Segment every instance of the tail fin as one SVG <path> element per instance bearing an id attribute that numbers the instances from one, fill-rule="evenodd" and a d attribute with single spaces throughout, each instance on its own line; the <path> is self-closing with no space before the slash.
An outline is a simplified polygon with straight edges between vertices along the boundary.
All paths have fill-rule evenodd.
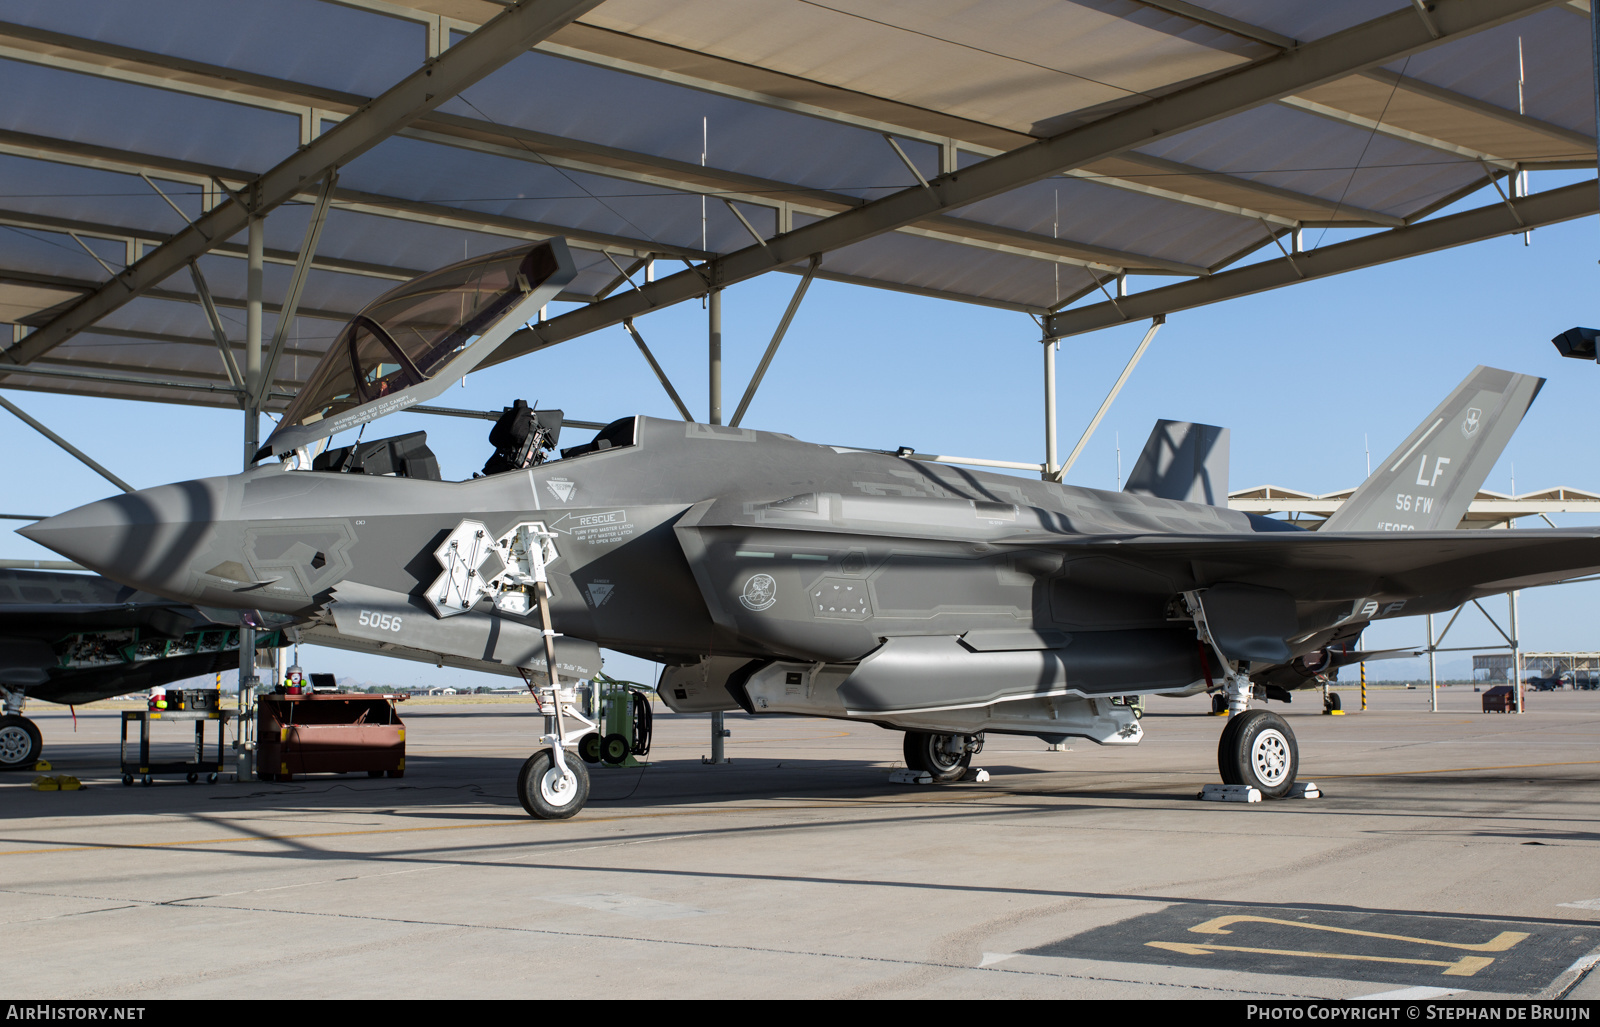
<path id="1" fill-rule="evenodd" d="M 1321 527 L 1321 531 L 1390 531 L 1455 529 L 1543 384 L 1545 379 L 1479 366 L 1436 408 Z"/>
<path id="2" fill-rule="evenodd" d="M 1165 420 L 1158 420 L 1124 488 L 1124 492 L 1182 501 L 1227 507 L 1228 500 L 1229 429 L 1214 426 Z"/>

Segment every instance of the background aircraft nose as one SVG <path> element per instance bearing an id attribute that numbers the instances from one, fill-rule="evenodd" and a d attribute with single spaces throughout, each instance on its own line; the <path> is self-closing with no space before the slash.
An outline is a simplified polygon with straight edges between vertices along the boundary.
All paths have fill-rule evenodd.
<path id="1" fill-rule="evenodd" d="M 160 594 L 184 593 L 192 579 L 190 563 L 222 508 L 223 488 L 218 478 L 162 486 L 121 495 L 92 503 L 19 529 L 20 534 L 112 579 Z"/>

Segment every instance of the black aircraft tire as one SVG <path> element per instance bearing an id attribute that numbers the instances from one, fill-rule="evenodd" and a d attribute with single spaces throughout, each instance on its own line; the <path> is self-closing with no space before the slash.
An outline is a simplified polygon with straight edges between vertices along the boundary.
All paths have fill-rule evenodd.
<path id="1" fill-rule="evenodd" d="M 1342 709 L 1341 700 L 1338 693 L 1329 693 L 1326 704 L 1326 709 L 1333 711 L 1338 711 Z"/>
<path id="2" fill-rule="evenodd" d="M 1215 714 L 1226 712 L 1227 708 L 1227 698 L 1226 693 L 1220 691 L 1212 693 L 1212 713 Z"/>
<path id="3" fill-rule="evenodd" d="M 1218 754 L 1218 769 L 1223 783 L 1233 785 L 1241 784 L 1237 762 L 1229 756 L 1234 747 L 1233 738 L 1237 733 L 1240 725 L 1243 721 L 1243 714 L 1236 716 L 1230 716 L 1226 723 L 1219 739 Z"/>
<path id="4" fill-rule="evenodd" d="M 1293 731 L 1280 716 L 1265 710 L 1249 710 L 1232 717 L 1219 742 L 1219 767 L 1223 772 L 1225 783 L 1246 785 L 1258 789 L 1265 798 L 1280 798 L 1288 794 L 1294 785 L 1298 769 L 1298 749 Z"/>
<path id="5" fill-rule="evenodd" d="M 948 735 L 916 731 L 907 731 L 904 738 L 903 751 L 907 767 L 913 770 L 930 773 L 935 783 L 947 783 L 960 780 L 970 767 L 972 752 L 963 752 L 959 758 L 954 758 L 942 750 Z"/>
<path id="6" fill-rule="evenodd" d="M 29 770 L 39 761 L 42 750 L 42 736 L 36 725 L 28 718 L 15 715 L 0 716 L 0 770 Z"/>
<path id="7" fill-rule="evenodd" d="M 516 784 L 519 802 L 531 816 L 541 819 L 565 819 L 573 816 L 583 808 L 589 796 L 590 782 L 588 770 L 582 762 L 568 758 L 563 760 L 574 780 L 563 789 L 555 778 L 554 760 L 549 749 L 542 749 L 528 758 L 519 771 Z"/>
<path id="8" fill-rule="evenodd" d="M 606 736 L 600 742 L 600 758 L 606 763 L 614 766 L 623 764 L 631 751 L 627 739 L 619 733 L 614 733 Z"/>

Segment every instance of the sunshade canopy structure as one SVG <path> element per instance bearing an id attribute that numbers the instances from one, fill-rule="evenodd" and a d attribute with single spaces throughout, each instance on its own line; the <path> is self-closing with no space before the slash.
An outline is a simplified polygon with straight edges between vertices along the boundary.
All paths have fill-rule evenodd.
<path id="1" fill-rule="evenodd" d="M 1595 119 L 1588 3 L 1545 0 L 1348 0 L 1332 5 L 1267 0 L 523 0 L 2 0 L 0 13 L 0 324 L 0 387 L 283 410 L 349 317 L 400 281 L 520 241 L 566 238 L 578 272 L 558 298 L 582 304 L 518 332 L 491 360 L 507 360 L 776 269 L 1031 313 L 1057 336 L 1590 214 L 1598 207 L 1593 183 L 1521 196 L 1518 171 L 1594 166 Z M 248 223 L 262 217 L 261 365 L 247 351 Z M 1302 252 L 1301 228 L 1371 228 L 1359 238 Z M 1504 196 L 1466 213 L 1431 215 L 1492 183 Z M 1127 288 L 1125 276 L 1160 276 L 1156 288 Z"/>

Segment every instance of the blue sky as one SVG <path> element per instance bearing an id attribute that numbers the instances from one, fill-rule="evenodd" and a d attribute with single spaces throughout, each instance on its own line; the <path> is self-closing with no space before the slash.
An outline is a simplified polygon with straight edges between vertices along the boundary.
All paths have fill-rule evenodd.
<path id="1" fill-rule="evenodd" d="M 1590 218 L 1539 230 L 1528 247 L 1516 235 L 1176 314 L 1160 333 L 1067 480 L 1073 484 L 1113 490 L 1117 484 L 1117 447 L 1130 468 L 1155 418 L 1202 421 L 1232 428 L 1231 488 L 1270 483 L 1319 493 L 1356 485 L 1365 475 L 1364 438 L 1380 460 L 1478 363 L 1544 376 L 1549 381 L 1486 483 L 1493 490 L 1523 492 L 1560 485 L 1600 491 L 1595 398 L 1600 394 L 1600 365 L 1558 358 L 1550 336 L 1575 325 L 1595 325 L 1600 225 Z M 1038 328 L 1027 315 L 819 281 L 811 289 L 744 423 L 813 441 L 1025 461 L 1043 459 L 1042 354 Z M 6 391 L 7 396 L 137 487 L 238 470 L 242 430 L 239 412 Z M 520 397 L 595 422 L 639 412 L 672 418 L 676 411 L 620 326 L 474 375 L 435 404 L 495 410 Z M 0 479 L 8 482 L 2 512 L 51 514 L 106 496 L 112 487 L 14 418 L 0 411 Z M 1058 360 L 1060 452 L 1067 453 L 1144 333 L 1143 323 L 1062 340 Z M 770 275 L 727 289 L 724 302 L 724 411 L 730 416 L 798 279 Z M 1521 595 L 1522 639 L 1527 650 L 1600 650 L 1594 616 L 1600 583 L 1527 590 Z M 697 417 L 706 414 L 706 314 L 693 302 L 650 314 L 636 323 Z M 368 436 L 425 429 L 447 478 L 466 477 L 488 457 L 487 422 L 409 414 L 375 423 Z M 328 650 L 305 650 L 301 663 L 378 684 L 505 684 L 504 679 Z M 1369 647 L 1404 646 L 1425 639 L 1420 619 L 1411 618 L 1374 627 L 1364 640 Z M 1473 645 L 1499 640 L 1476 613 L 1463 616 L 1448 644 Z M 0 558 L 56 558 L 53 554 L 10 532 L 0 532 Z M 1374 676 L 1426 673 L 1422 660 L 1374 665 Z M 624 677 L 646 677 L 649 667 L 620 657 L 607 669 Z M 1535 191 L 1578 179 L 1572 172 L 1534 176 Z M 1310 230 L 1307 247 L 1350 236 Z M 1462 209 L 1497 200 L 1492 190 L 1462 202 Z M 1503 620 L 1504 599 L 1485 604 Z"/>

